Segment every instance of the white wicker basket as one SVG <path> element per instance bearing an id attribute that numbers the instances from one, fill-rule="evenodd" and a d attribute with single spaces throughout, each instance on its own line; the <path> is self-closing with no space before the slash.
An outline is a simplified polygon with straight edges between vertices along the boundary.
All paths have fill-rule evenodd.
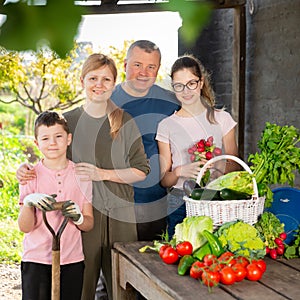
<path id="1" fill-rule="evenodd" d="M 257 222 L 258 216 L 263 213 L 264 207 L 265 197 L 258 197 L 257 183 L 254 177 L 253 182 L 254 193 L 251 199 L 247 200 L 225 200 L 221 201 L 201 200 L 194 200 L 186 196 L 182 199 L 186 202 L 186 216 L 200 216 L 202 215 L 211 217 L 215 228 L 227 222 L 232 221 L 241 220 L 252 225 Z M 246 171 L 252 174 L 251 170 L 247 164 L 237 157 L 230 155 L 220 155 L 209 160 L 201 169 L 197 178 L 197 183 L 199 184 L 208 166 L 213 163 L 223 159 L 230 159 L 235 161 L 241 165 Z"/>

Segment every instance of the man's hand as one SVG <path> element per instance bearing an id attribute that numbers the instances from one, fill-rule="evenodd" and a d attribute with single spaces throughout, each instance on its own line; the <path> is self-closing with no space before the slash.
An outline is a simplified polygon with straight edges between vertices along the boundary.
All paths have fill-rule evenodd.
<path id="1" fill-rule="evenodd" d="M 35 207 L 43 211 L 50 211 L 54 209 L 53 207 L 53 203 L 57 202 L 56 201 L 55 199 L 56 195 L 50 195 L 39 193 L 34 193 L 26 196 L 23 201 L 24 206 L 29 207 Z"/>
<path id="2" fill-rule="evenodd" d="M 73 223 L 76 225 L 81 225 L 83 222 L 83 216 L 79 207 L 77 204 L 70 200 L 67 200 L 63 205 L 62 209 L 62 213 L 64 216 L 69 218 L 72 219 Z"/>

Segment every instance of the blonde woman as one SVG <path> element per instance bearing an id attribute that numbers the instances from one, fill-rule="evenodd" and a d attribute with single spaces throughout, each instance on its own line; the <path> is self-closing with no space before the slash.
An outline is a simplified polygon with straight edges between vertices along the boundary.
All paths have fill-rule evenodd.
<path id="1" fill-rule="evenodd" d="M 139 130 L 130 115 L 115 105 L 110 98 L 115 86 L 117 75 L 117 71 L 114 61 L 110 58 L 101 54 L 91 54 L 82 66 L 81 80 L 86 96 L 84 105 L 64 114 L 73 137 L 73 141 L 68 150 L 68 157 L 76 163 L 76 173 L 93 182 L 93 198 L 94 228 L 88 233 L 82 233 L 85 261 L 85 267 L 82 300 L 94 300 L 100 269 L 102 269 L 104 276 L 109 299 L 112 299 L 111 264 L 111 247 L 115 241 L 136 241 L 137 237 L 134 206 L 134 193 L 132 183 L 144 180 L 150 171 Z M 17 173 L 19 180 L 29 180 L 24 173 L 29 173 L 22 168 Z"/>

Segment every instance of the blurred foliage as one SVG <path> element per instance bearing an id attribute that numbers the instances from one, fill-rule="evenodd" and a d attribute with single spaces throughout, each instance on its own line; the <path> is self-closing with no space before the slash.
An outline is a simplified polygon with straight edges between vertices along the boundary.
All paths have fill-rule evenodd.
<path id="1" fill-rule="evenodd" d="M 212 1 L 204 0 L 193 1 L 179 0 L 171 0 L 165 4 L 169 10 L 175 12 L 179 12 L 182 19 L 182 26 L 180 32 L 181 37 L 188 46 L 192 46 L 194 42 L 195 42 L 201 31 L 210 19 L 213 8 L 213 4 Z"/>
<path id="2" fill-rule="evenodd" d="M 46 110 L 53 110 L 64 111 L 72 107 L 80 104 L 84 99 L 83 89 L 80 82 L 81 68 L 87 56 L 94 52 L 89 43 L 75 43 L 73 48 L 68 56 L 62 59 L 56 55 L 54 51 L 46 47 L 39 49 L 38 52 L 30 51 L 25 52 L 9 51 L 0 47 L 0 104 L 19 104 L 25 107 L 27 126 L 32 126 L 33 122 L 33 118 L 29 113 L 30 110 L 35 115 Z M 121 49 L 114 46 L 110 46 L 106 54 L 114 59 L 118 70 L 118 82 L 124 81 L 125 77 L 124 62 L 128 47 L 134 41 L 124 41 L 123 46 Z M 32 131 L 25 128 L 25 135 Z"/>
<path id="3" fill-rule="evenodd" d="M 47 45 L 61 57 L 65 57 L 71 49 L 81 21 L 81 16 L 88 13 L 86 6 L 79 5 L 75 5 L 73 0 L 47 0 L 49 1 L 20 0 L 13 3 L 10 1 L 3 1 L 2 7 L 0 7 L 0 13 L 8 17 L 1 28 L 0 35 L 0 45 L 7 49 L 21 51 L 31 50 L 35 51 L 42 45 Z M 156 5 L 161 5 L 161 9 L 178 12 L 183 20 L 181 32 L 182 38 L 188 45 L 195 41 L 203 27 L 205 26 L 209 19 L 213 8 L 212 1 L 206 0 L 170 0 L 169 2 L 157 3 Z M 45 5 L 33 5 L 38 3 L 42 3 Z"/>
<path id="4" fill-rule="evenodd" d="M 74 37 L 77 33 L 78 28 L 81 21 L 81 16 L 86 13 L 86 7 L 77 5 L 74 5 L 74 0 L 49 0 L 47 1 L 21 0 L 14 3 L 7 1 L 3 1 L 0 13 L 7 16 L 6 22 L 1 26 L 0 44 L 7 49 L 20 51 L 31 50 L 36 51 L 40 45 L 46 44 L 50 47 L 61 57 L 65 57 L 68 52 L 72 49 L 74 41 Z M 47 5 L 33 5 L 45 2 Z"/>
<path id="5" fill-rule="evenodd" d="M 17 221 L 19 210 L 19 188 L 16 176 L 16 171 L 20 164 L 25 161 L 35 162 L 39 156 L 39 152 L 32 139 L 21 135 L 24 130 L 24 125 L 25 121 L 24 114 L 24 110 L 17 109 L 16 105 L 0 105 L 0 192 L 0 237 L 1 241 L 0 246 L 0 262 L 11 263 L 20 262 L 21 257 L 23 233 L 19 232 Z M 13 110 L 13 116 L 11 113 Z"/>
<path id="6" fill-rule="evenodd" d="M 32 139 L 19 135 L 19 129 L 15 127 L 8 127 L 6 130 L 4 126 L 0 133 L 0 178 L 2 187 L 0 189 L 0 219 L 11 219 L 16 220 L 18 213 L 18 201 L 19 194 L 18 187 L 18 183 L 16 179 L 16 171 L 20 164 L 26 161 L 34 162 L 39 157 L 39 153 Z"/>
<path id="7" fill-rule="evenodd" d="M 20 263 L 21 261 L 22 247 L 22 243 L 24 234 L 18 229 L 17 221 L 9 220 L 4 221 L 0 219 L 0 237 L 1 241 L 0 246 L 0 263 Z"/>
<path id="8" fill-rule="evenodd" d="M 109 54 L 114 60 L 116 64 L 118 71 L 118 81 L 121 82 L 125 81 L 126 77 L 124 65 L 124 61 L 126 57 L 127 51 L 129 47 L 134 41 L 132 40 L 127 40 L 123 42 L 123 49 L 120 49 L 114 46 L 110 46 L 109 49 Z"/>
<path id="9" fill-rule="evenodd" d="M 79 103 L 83 100 L 82 89 L 80 82 L 80 74 L 82 61 L 93 51 L 89 45 L 81 44 L 81 46 L 75 44 L 69 55 L 63 59 L 57 56 L 55 52 L 46 47 L 40 48 L 37 52 L 31 51 L 26 52 L 8 51 L 3 48 L 1 49 L 0 64 L 0 89 L 6 92 L 6 97 L 0 96 L 0 102 L 8 104 L 16 102 L 31 110 L 36 114 L 38 114 L 46 109 L 51 110 L 62 110 L 67 109 Z"/>

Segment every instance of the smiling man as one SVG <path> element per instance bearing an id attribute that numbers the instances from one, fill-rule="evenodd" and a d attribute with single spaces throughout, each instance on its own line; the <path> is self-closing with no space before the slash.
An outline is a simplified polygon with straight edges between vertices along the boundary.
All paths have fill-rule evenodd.
<path id="1" fill-rule="evenodd" d="M 134 186 L 138 239 L 142 241 L 150 241 L 159 238 L 159 235 L 166 231 L 166 218 L 167 212 L 166 189 L 160 185 L 160 172 L 157 143 L 155 139 L 158 124 L 161 120 L 170 115 L 179 108 L 178 102 L 173 92 L 162 88 L 155 84 L 161 61 L 161 52 L 157 45 L 150 41 L 146 40 L 138 40 L 129 47 L 124 64 L 126 75 L 126 81 L 117 85 L 112 95 L 112 100 L 120 107 L 132 115 L 141 132 L 145 151 L 150 163 L 151 171 L 145 180 L 139 183 Z"/>

